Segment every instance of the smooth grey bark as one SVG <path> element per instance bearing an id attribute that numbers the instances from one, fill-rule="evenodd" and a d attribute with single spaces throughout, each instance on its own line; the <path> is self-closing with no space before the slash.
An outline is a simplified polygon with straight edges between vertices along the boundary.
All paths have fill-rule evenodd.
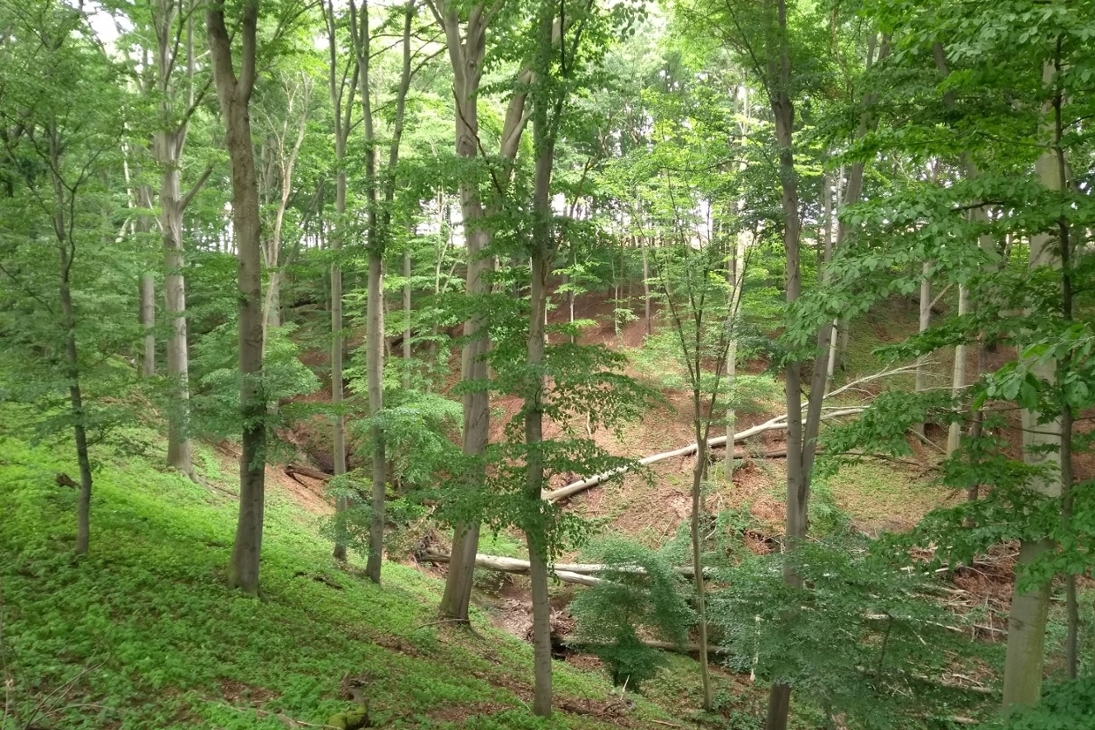
<path id="1" fill-rule="evenodd" d="M 955 398 L 959 397 L 966 384 L 966 370 L 967 348 L 963 342 L 955 347 L 952 377 L 952 394 Z M 946 455 L 951 456 L 960 446 L 962 430 L 960 421 L 955 421 L 949 425 Z M 969 304 L 969 290 L 966 284 L 960 282 L 958 296 L 958 317 L 968 314 Z"/>
<path id="2" fill-rule="evenodd" d="M 330 350 L 333 466 L 334 477 L 344 475 L 347 470 L 345 416 L 342 409 L 344 392 L 343 361 L 344 340 L 342 255 L 347 193 L 346 153 L 354 96 L 357 86 L 359 67 L 355 58 L 351 65 L 350 73 L 339 75 L 337 25 L 333 0 L 329 0 L 323 10 L 328 34 L 329 63 L 328 68 L 329 91 L 333 109 L 334 145 L 336 164 L 335 209 L 336 222 L 330 240 L 332 259 L 330 270 L 330 306 L 332 341 Z M 344 561 L 347 557 L 346 545 L 336 539 L 333 552 L 334 559 Z M 345 511 L 349 506 L 349 500 L 344 497 L 336 501 L 336 511 Z"/>
<path id="3" fill-rule="evenodd" d="M 208 84 L 197 86 L 194 79 L 193 17 L 197 0 L 158 0 L 151 8 L 156 41 L 154 63 L 160 116 L 165 125 L 153 134 L 152 151 L 161 172 L 160 191 L 160 226 L 163 238 L 165 316 L 170 327 L 165 352 L 170 402 L 167 409 L 168 433 L 168 465 L 193 478 L 191 447 L 188 431 L 189 407 L 188 339 L 186 318 L 185 253 L 182 234 L 184 212 L 213 169 L 209 166 L 185 196 L 181 188 L 181 163 L 191 118 L 204 99 Z M 180 90 L 172 72 L 185 66 L 185 87 Z"/>
<path id="4" fill-rule="evenodd" d="M 140 371 L 143 378 L 150 378 L 155 375 L 156 367 L 155 310 L 155 279 L 151 273 L 146 273 L 141 276 L 140 283 L 140 321 L 141 327 L 145 334 L 142 339 L 141 367 Z"/>
<path id="5" fill-rule="evenodd" d="M 256 64 L 256 41 L 259 0 L 244 0 L 239 31 L 242 42 L 239 77 L 233 69 L 232 42 L 225 24 L 224 0 L 214 0 L 206 9 L 207 34 L 217 93 L 226 130 L 226 143 L 231 167 L 233 224 L 238 259 L 240 412 L 242 423 L 242 451 L 240 459 L 240 493 L 238 522 L 228 574 L 228 585 L 255 596 L 258 592 L 264 508 L 266 433 L 266 401 L 262 384 L 263 345 L 260 205 L 248 107 L 255 82 Z"/>
<path id="6" fill-rule="evenodd" d="M 1009 614 L 1003 689 L 1003 707 L 1036 705 L 1040 699 L 1044 669 L 1045 637 L 1051 586 L 1048 580 L 1028 590 L 1020 590 L 1019 578 L 1042 554 L 1057 548 L 1050 539 L 1023 540 L 1015 570 L 1017 578 Z M 1025 463 L 1037 466 L 1050 466 L 1050 473 L 1035 476 L 1028 483 L 1028 488 L 1050 497 L 1062 497 L 1064 484 L 1072 482 L 1071 433 L 1066 433 L 1060 417 L 1043 424 L 1043 413 L 1023 408 L 1021 414 Z M 1067 189 L 1065 159 L 1061 144 L 1062 127 L 1060 116 L 1062 93 L 1059 80 L 1060 45 L 1056 59 L 1044 63 L 1043 84 L 1057 89 L 1053 101 L 1047 103 L 1045 113 L 1053 115 L 1053 123 L 1043 123 L 1043 131 L 1051 145 L 1036 161 L 1035 170 L 1042 185 L 1050 191 L 1062 192 Z M 1057 242 L 1049 231 L 1031 236 L 1028 265 L 1031 270 L 1047 267 L 1063 269 L 1063 293 L 1071 310 L 1071 275 L 1063 268 L 1062 253 L 1068 258 L 1068 220 L 1062 217 Z M 1038 379 L 1052 384 L 1057 379 L 1059 363 L 1039 359 L 1030 363 L 1029 370 Z M 1071 432 L 1071 411 L 1067 424 Z"/>
<path id="7" fill-rule="evenodd" d="M 373 423 L 371 430 L 371 509 L 369 551 L 365 574 L 375 583 L 380 582 L 383 553 L 387 475 L 384 432 L 378 421 L 383 408 L 383 378 L 385 351 L 384 325 L 385 303 L 383 287 L 384 257 L 391 239 L 391 222 L 396 180 L 395 175 L 404 123 L 405 101 L 411 78 L 411 58 L 410 39 L 415 3 L 408 2 L 404 9 L 402 70 L 395 103 L 395 115 L 387 165 L 382 176 L 377 170 L 376 149 L 370 79 L 370 40 L 367 2 L 363 2 L 360 17 L 360 31 L 355 3 L 351 0 L 349 5 L 352 34 L 357 61 L 366 148 L 365 171 L 367 200 L 368 270 L 366 327 L 366 361 L 369 413 Z M 377 197 L 383 192 L 383 206 Z"/>
<path id="8" fill-rule="evenodd" d="M 152 272 L 146 272 L 140 277 L 139 292 L 140 324 L 143 331 L 140 370 L 141 376 L 146 379 L 154 377 L 156 370 L 156 345 L 155 322 L 156 309 L 155 298 L 155 279 Z M 137 206 L 146 213 L 138 214 L 134 227 L 137 233 L 146 236 L 151 233 L 152 227 L 151 213 L 153 193 L 150 186 L 142 184 L 137 187 Z"/>
<path id="9" fill-rule="evenodd" d="M 280 128 L 270 119 L 271 134 L 268 139 L 273 141 L 268 153 L 274 158 L 269 163 L 270 179 L 265 186 L 267 194 L 278 191 L 269 237 L 263 242 L 262 250 L 263 263 L 269 273 L 263 305 L 263 331 L 264 353 L 269 329 L 281 327 L 281 287 L 284 267 L 292 263 L 291 259 L 282 260 L 284 219 L 292 193 L 292 179 L 301 147 L 304 140 L 309 117 L 312 87 L 311 78 L 306 74 L 302 74 L 299 89 L 291 89 L 288 80 L 283 80 L 288 102 Z M 287 146 L 287 140 L 291 131 L 291 124 L 295 113 L 299 113 L 295 137 L 291 146 Z M 295 109 L 299 103 L 299 111 Z"/>
<path id="10" fill-rule="evenodd" d="M 460 8 L 451 0 L 427 0 L 427 4 L 445 35 L 454 77 L 456 155 L 466 161 L 478 157 L 479 126 L 477 102 L 485 55 L 487 28 L 501 5 L 477 4 L 468 9 L 466 21 L 461 20 Z M 477 180 L 462 180 L 460 186 L 461 208 L 467 259 L 465 294 L 474 300 L 490 293 L 490 275 L 493 270 L 493 257 L 484 253 L 492 235 L 486 227 L 487 212 L 482 201 Z M 466 522 L 454 527 L 452 558 L 440 607 L 443 616 L 467 623 L 474 574 L 474 560 L 478 544 L 479 526 L 478 522 Z M 489 439 L 489 394 L 484 388 L 467 390 L 463 397 L 463 454 L 478 459 L 485 452 Z M 490 376 L 485 358 L 490 346 L 484 315 L 476 312 L 465 323 L 463 333 L 465 340 L 461 362 L 461 377 L 464 382 L 485 382 Z M 499 156 L 508 165 L 503 175 L 493 178 L 501 186 L 508 186 L 511 165 L 527 122 L 524 109 L 527 92 L 518 88 L 509 101 L 501 135 Z M 483 474 L 467 474 L 469 482 L 481 483 Z M 522 83 L 527 86 L 529 73 L 523 72 Z"/>
<path id="11" fill-rule="evenodd" d="M 920 283 L 918 332 L 922 334 L 929 329 L 931 322 L 932 291 L 931 280 L 933 267 L 931 261 L 925 261 L 922 265 L 921 278 Z M 915 378 L 915 392 L 919 393 L 925 391 L 928 386 L 927 355 L 921 355 L 917 360 L 917 368 Z M 913 425 L 911 429 L 921 436 L 925 436 L 925 424 L 921 422 Z"/>

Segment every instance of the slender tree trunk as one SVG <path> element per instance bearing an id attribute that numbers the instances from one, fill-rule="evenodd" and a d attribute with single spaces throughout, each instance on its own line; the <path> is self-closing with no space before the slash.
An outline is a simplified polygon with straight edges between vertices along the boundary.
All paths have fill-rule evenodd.
<path id="1" fill-rule="evenodd" d="M 155 282 L 152 273 L 146 273 L 141 276 L 140 285 L 140 298 L 141 326 L 145 334 L 143 338 L 143 348 L 141 362 L 141 374 L 143 378 L 150 378 L 155 375 L 156 365 L 155 310 Z"/>
<path id="2" fill-rule="evenodd" d="M 919 333 L 923 333 L 929 329 L 931 318 L 931 285 L 932 263 L 926 260 L 922 265 L 919 307 Z M 924 355 L 918 358 L 915 380 L 915 392 L 920 393 L 927 389 L 928 372 L 927 368 L 928 356 Z M 925 436 L 925 423 L 913 424 L 913 430 L 921 436 Z"/>
<path id="3" fill-rule="evenodd" d="M 330 268 L 330 308 L 332 337 L 330 354 L 331 370 L 331 385 L 333 472 L 336 478 L 347 472 L 345 418 L 343 411 L 344 380 L 343 373 L 343 352 L 344 348 L 342 255 L 345 224 L 347 188 L 346 149 L 350 126 L 353 97 L 356 92 L 359 69 L 354 63 L 350 81 L 339 77 L 337 25 L 333 0 L 325 6 L 325 21 L 327 26 L 329 61 L 328 71 L 329 91 L 333 110 L 335 158 L 336 162 L 335 214 L 336 220 L 329 242 L 332 253 L 332 262 Z M 347 557 L 346 545 L 336 538 L 333 555 L 336 560 L 345 561 Z M 342 512 L 349 508 L 349 499 L 340 496 L 336 503 L 336 511 Z"/>
<path id="4" fill-rule="evenodd" d="M 170 382 L 168 416 L 168 464 L 183 473 L 192 476 L 191 446 L 188 433 L 189 410 L 188 349 L 184 268 L 185 258 L 182 236 L 183 220 L 183 207 L 180 181 L 179 154 L 182 142 L 182 132 L 175 130 L 157 132 L 154 148 L 162 171 L 160 198 L 164 253 L 164 287 L 165 311 L 170 327 L 166 349 L 167 376 Z"/>
<path id="5" fill-rule="evenodd" d="M 952 381 L 952 396 L 957 399 L 961 395 L 966 383 L 966 366 L 967 348 L 965 344 L 960 344 L 955 347 Z M 949 427 L 946 454 L 949 456 L 957 450 L 960 444 L 962 430 L 960 421 L 954 421 Z M 968 287 L 964 284 L 959 284 L 959 291 L 958 316 L 965 316 L 968 312 Z"/>
<path id="6" fill-rule="evenodd" d="M 837 354 L 838 365 L 842 371 L 846 371 L 848 368 L 847 362 L 850 337 L 850 317 L 846 316 L 841 316 L 838 327 L 839 328 Z"/>
<path id="7" fill-rule="evenodd" d="M 375 244 L 369 255 L 366 350 L 367 384 L 370 417 L 378 419 L 383 407 L 383 369 L 384 363 L 383 340 L 383 262 L 382 255 Z M 367 575 L 375 584 L 380 582 L 384 538 L 386 486 L 387 482 L 384 433 L 377 423 L 371 429 L 371 476 L 372 482 L 369 551 L 366 570 Z"/>
<path id="8" fill-rule="evenodd" d="M 527 357 L 528 372 L 524 398 L 527 475 L 527 497 L 531 514 L 526 532 L 530 561 L 532 597 L 534 660 L 534 686 L 533 713 L 547 718 L 552 713 L 552 674 L 547 559 L 549 554 L 545 525 L 541 521 L 542 492 L 545 482 L 543 455 L 543 417 L 545 380 L 542 373 L 545 364 L 548 279 L 552 256 L 552 214 L 550 187 L 554 158 L 555 136 L 548 128 L 551 102 L 546 84 L 540 83 L 532 103 L 535 160 L 530 271 L 530 312 Z M 541 83 L 549 74 L 554 13 L 547 5 L 540 9 L 540 35 L 536 58 Z M 573 312 L 573 292 L 571 292 L 571 312 Z"/>
<path id="9" fill-rule="evenodd" d="M 242 55 L 238 79 L 233 68 L 232 43 L 225 24 L 223 0 L 216 0 L 206 10 L 207 34 L 219 101 L 226 128 L 226 145 L 230 161 L 233 196 L 233 226 L 238 258 L 240 410 L 243 425 L 240 464 L 240 501 L 237 528 L 228 575 L 229 586 L 252 595 L 258 594 L 260 560 L 263 526 L 266 435 L 266 400 L 263 390 L 262 354 L 263 350 L 260 212 L 256 172 L 248 109 L 255 78 L 256 37 L 259 0 L 244 0 L 240 33 L 242 37 Z"/>
<path id="10" fill-rule="evenodd" d="M 1028 590 L 1021 590 L 1017 579 L 1009 615 L 1003 694 L 1003 707 L 1036 705 L 1040 698 L 1044 667 L 1045 636 L 1051 586 L 1049 580 Z M 1062 445 L 1062 424 L 1059 419 L 1048 423 L 1041 423 L 1041 413 L 1025 409 L 1020 413 L 1023 432 L 1024 462 L 1034 466 L 1051 466 L 1051 473 L 1034 476 L 1027 485 L 1030 489 L 1051 497 L 1060 497 L 1062 492 L 1062 450 L 1048 450 Z M 1042 267 L 1060 267 L 1061 261 L 1050 233 L 1041 233 L 1030 238 L 1029 266 L 1032 270 Z M 1042 154 L 1036 163 L 1036 170 L 1043 185 L 1050 190 L 1063 191 L 1061 180 L 1064 174 L 1055 151 L 1051 149 Z M 1048 539 L 1022 541 L 1016 568 L 1017 578 L 1044 553 L 1055 549 L 1053 542 Z M 1029 371 L 1038 379 L 1052 383 L 1056 378 L 1057 363 L 1036 361 L 1029 364 Z M 1052 64 L 1046 63 L 1044 83 L 1053 85 L 1056 74 Z"/>
<path id="11" fill-rule="evenodd" d="M 141 376 L 146 379 L 154 377 L 156 371 L 155 298 L 155 280 L 151 271 L 141 275 L 140 284 L 140 324 L 144 332 L 141 362 Z M 144 211 L 150 213 L 152 206 L 152 191 L 149 185 L 138 185 L 138 206 Z M 148 214 L 138 215 L 135 227 L 138 233 L 147 235 L 152 231 L 152 220 Z"/>
<path id="12" fill-rule="evenodd" d="M 407 389 L 411 388 L 411 367 L 412 349 L 411 344 L 412 330 L 411 326 L 412 308 L 412 291 L 411 284 L 412 262 L 412 255 L 409 245 L 403 254 L 403 275 L 404 279 L 403 292 L 403 304 L 404 326 L 402 349 L 403 365 L 403 387 Z"/>
<path id="13" fill-rule="evenodd" d="M 71 290 L 71 274 L 75 250 L 70 222 L 65 219 L 66 201 L 66 192 L 58 172 L 61 168 L 62 151 L 55 128 L 50 130 L 50 156 L 52 164 L 55 205 L 54 223 L 60 259 L 59 296 L 64 337 L 65 363 L 66 375 L 68 382 L 74 439 L 81 478 L 77 502 L 77 532 L 75 550 L 78 555 L 88 554 L 90 534 L 90 502 L 93 485 L 85 422 L 85 412 L 80 380 L 80 368 L 76 335 L 76 319 Z"/>
<path id="14" fill-rule="evenodd" d="M 797 177 L 794 167 L 793 134 L 794 111 L 789 94 L 791 72 L 785 0 L 775 0 L 768 5 L 768 12 L 775 12 L 778 28 L 778 49 L 772 49 L 768 75 L 776 84 L 770 95 L 779 155 L 779 173 L 782 193 L 781 204 L 784 221 L 784 243 L 786 267 L 786 299 L 789 305 L 797 300 L 801 289 L 800 266 L 800 229 Z M 801 394 L 801 363 L 796 359 L 789 359 L 785 368 L 785 388 L 787 408 L 787 449 L 786 534 L 784 580 L 792 588 L 801 588 L 802 580 L 795 568 L 793 556 L 799 543 L 805 538 L 809 485 L 809 469 L 805 468 Z M 777 683 L 771 686 L 766 721 L 766 730 L 787 730 L 791 685 Z"/>
<path id="15" fill-rule="evenodd" d="M 537 253 L 532 257 L 532 268 L 530 326 L 527 347 L 527 360 L 530 371 L 538 373 L 530 378 L 526 399 L 525 433 L 527 449 L 527 497 L 538 511 L 545 479 L 542 453 L 543 429 L 542 397 L 544 385 L 543 378 L 539 373 L 544 361 L 545 347 L 544 314 L 546 310 L 548 261 L 545 241 L 536 244 Z M 532 597 L 534 662 L 534 715 L 550 716 L 552 708 L 552 678 L 550 624 L 551 607 L 549 603 L 546 537 L 541 525 L 535 523 L 526 533 L 530 562 L 530 574 Z M 550 181 L 550 160 L 545 173 L 539 169 L 542 163 L 537 163 L 537 202 L 541 183 L 545 188 L 545 199 L 547 182 L 540 183 L 539 178 L 546 173 Z M 537 207 L 537 216 L 546 214 Z M 550 216 L 550 206 L 545 213 Z"/>
<path id="16" fill-rule="evenodd" d="M 89 549 L 90 523 L 90 502 L 93 484 L 85 425 L 85 414 L 79 375 L 78 353 L 75 332 L 75 318 L 67 270 L 71 264 L 66 251 L 62 248 L 61 256 L 63 273 L 61 278 L 60 297 L 62 315 L 65 332 L 65 356 L 69 382 L 70 406 L 73 417 L 73 430 L 81 480 L 77 502 L 77 533 L 75 550 L 77 554 L 87 554 Z"/>
<path id="17" fill-rule="evenodd" d="M 697 447 L 696 462 L 693 472 L 691 530 L 692 552 L 692 564 L 696 599 L 699 657 L 702 688 L 702 706 L 705 711 L 711 711 L 713 698 L 708 659 L 708 647 L 705 591 L 702 556 L 703 530 L 702 518 L 705 514 L 702 497 L 704 480 L 709 453 L 707 441 L 708 430 L 700 420 L 701 410 L 701 392 L 696 388 L 693 392 L 693 403 L 696 419 L 694 423 Z M 729 459 L 728 463 L 732 464 L 732 454 Z M 728 439 L 729 448 L 732 439 Z"/>
<path id="18" fill-rule="evenodd" d="M 647 243 L 645 240 L 642 245 L 643 294 L 644 298 L 644 314 L 647 337 L 652 335 L 652 303 L 650 291 L 649 278 L 650 276 Z"/>

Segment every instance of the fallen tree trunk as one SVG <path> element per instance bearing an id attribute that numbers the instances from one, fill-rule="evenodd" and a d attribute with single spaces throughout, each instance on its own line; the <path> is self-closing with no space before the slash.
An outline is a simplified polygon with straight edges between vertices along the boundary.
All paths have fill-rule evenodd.
<path id="1" fill-rule="evenodd" d="M 287 464 L 283 469 L 284 473 L 302 484 L 298 476 L 303 476 L 325 482 L 332 480 L 332 475 L 326 473 L 314 468 L 297 464 Z"/>
<path id="2" fill-rule="evenodd" d="M 624 466 L 570 484 L 555 490 L 542 492 L 542 498 L 550 503 L 572 496 L 602 483 L 614 477 L 631 471 L 634 467 Z M 733 438 L 735 443 L 769 431 L 785 429 L 787 416 L 783 414 L 758 425 L 735 434 Z M 699 446 L 694 443 L 682 448 L 645 457 L 636 462 L 637 466 L 647 466 L 662 461 L 678 457 L 685 457 L 695 454 Z M 832 410 L 822 415 L 823 420 L 861 413 L 865 407 L 850 407 Z M 726 436 L 712 438 L 708 442 L 708 448 L 724 447 L 728 440 Z"/>
<path id="3" fill-rule="evenodd" d="M 475 561 L 476 567 L 491 570 L 513 574 L 529 575 L 530 571 L 530 565 L 529 561 L 506 557 L 481 554 L 476 554 Z M 585 574 L 563 569 L 559 566 L 548 566 L 549 571 L 554 577 L 563 582 L 581 585 L 592 586 L 600 583 L 602 579 L 589 574 Z M 438 563 L 450 563 L 450 556 L 442 553 L 427 553 L 422 557 L 423 561 Z"/>
<path id="4" fill-rule="evenodd" d="M 558 563 L 547 566 L 554 574 L 568 576 L 562 581 L 588 585 L 594 585 L 602 580 L 591 576 L 604 572 L 621 572 L 645 574 L 645 570 L 639 566 L 613 566 L 602 564 L 577 564 Z M 527 574 L 530 568 L 529 560 L 482 554 L 477 554 L 475 563 L 477 567 L 502 572 L 517 574 Z M 426 562 L 445 563 L 450 562 L 450 556 L 444 553 L 426 552 L 420 559 Z M 691 566 L 683 566 L 674 569 L 683 576 L 690 577 L 694 574 Z M 713 571 L 705 569 L 704 574 L 709 574 Z M 578 580 L 577 578 L 588 579 L 593 581 Z"/>
<path id="5" fill-rule="evenodd" d="M 678 645 L 672 642 L 642 639 L 641 643 L 646 646 L 672 652 L 690 655 L 695 655 L 699 654 L 700 649 L 698 644 L 692 643 Z M 562 644 L 569 647 L 580 648 L 602 645 L 601 642 L 586 641 L 574 636 L 567 636 L 562 639 Z M 708 646 L 708 654 L 728 655 L 732 653 L 729 648 L 714 646 Z"/>

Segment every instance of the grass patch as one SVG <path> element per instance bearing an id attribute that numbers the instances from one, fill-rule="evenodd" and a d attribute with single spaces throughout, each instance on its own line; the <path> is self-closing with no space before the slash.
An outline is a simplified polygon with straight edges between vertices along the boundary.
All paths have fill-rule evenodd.
<path id="1" fill-rule="evenodd" d="M 836 505 L 851 516 L 856 523 L 869 530 L 905 530 L 916 524 L 923 515 L 946 502 L 950 493 L 944 488 L 925 479 L 914 467 L 906 467 L 880 460 L 865 459 L 859 462 L 844 464 L 838 472 L 827 480 Z"/>

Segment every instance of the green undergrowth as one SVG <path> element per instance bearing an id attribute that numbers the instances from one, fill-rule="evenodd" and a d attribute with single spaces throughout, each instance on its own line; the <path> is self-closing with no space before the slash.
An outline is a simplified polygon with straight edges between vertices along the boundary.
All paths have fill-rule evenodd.
<path id="1" fill-rule="evenodd" d="M 199 445 L 196 461 L 203 485 L 156 467 L 158 448 L 145 455 L 110 445 L 98 445 L 90 556 L 74 557 L 76 491 L 55 485 L 56 472 L 77 473 L 68 441 L 27 443 L 19 414 L 7 406 L 0 410 L 0 571 L 2 673 L 11 680 L 5 724 L 74 728 L 283 728 L 295 721 L 316 724 L 355 705 L 342 694 L 347 682 L 358 686 L 368 702 L 373 726 L 399 728 L 591 728 L 612 726 L 599 709 L 620 705 L 603 673 L 556 664 L 556 706 L 584 709 L 558 712 L 552 720 L 534 719 L 525 703 L 531 699 L 531 647 L 491 627 L 483 613 L 476 611 L 471 632 L 436 621 L 441 582 L 403 565 L 385 564 L 382 588 L 370 584 L 352 567 L 340 570 L 330 558 L 330 544 L 318 537 L 316 520 L 270 487 L 263 547 L 262 598 L 254 600 L 227 589 L 224 576 L 235 528 L 234 473 L 222 473 L 212 450 Z M 670 717 L 641 698 L 627 718 L 642 727 L 646 717 Z M 160 448 L 156 435 L 133 426 L 134 436 Z"/>

